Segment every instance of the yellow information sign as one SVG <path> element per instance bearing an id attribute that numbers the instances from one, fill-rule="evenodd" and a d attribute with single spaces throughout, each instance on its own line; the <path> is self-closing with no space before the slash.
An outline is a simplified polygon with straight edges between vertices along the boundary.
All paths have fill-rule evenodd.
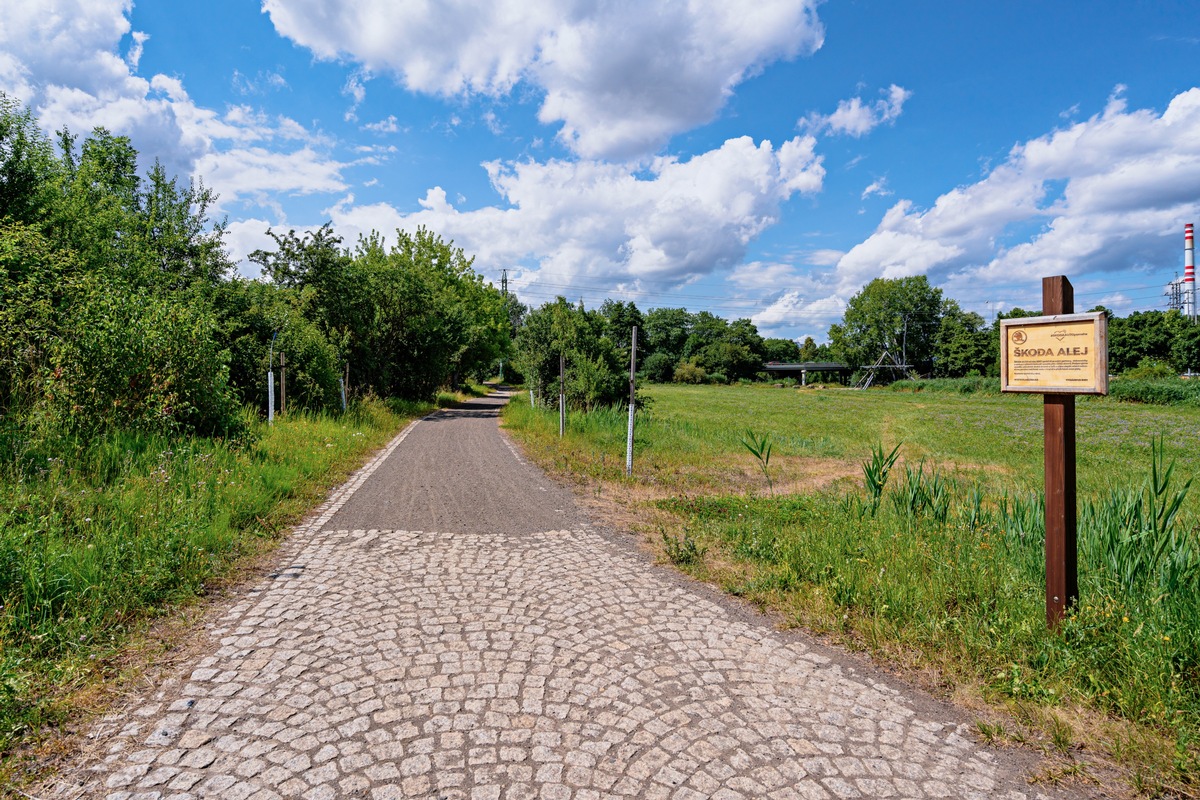
<path id="1" fill-rule="evenodd" d="M 1107 318 L 1103 312 L 1019 318 L 1001 320 L 1001 389 L 1005 392 L 1025 392 L 1051 394 L 1107 394 Z"/>

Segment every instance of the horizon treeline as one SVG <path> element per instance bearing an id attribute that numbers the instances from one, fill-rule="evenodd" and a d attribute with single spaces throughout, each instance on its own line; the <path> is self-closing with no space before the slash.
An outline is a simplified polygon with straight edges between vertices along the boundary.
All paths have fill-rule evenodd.
<path id="1" fill-rule="evenodd" d="M 275 246 L 249 256 L 263 271 L 263 281 L 238 277 L 225 247 L 225 223 L 209 219 L 217 198 L 205 185 L 169 176 L 158 162 L 139 175 L 138 154 L 127 138 L 98 127 L 81 140 L 64 130 L 51 140 L 30 111 L 0 92 L 0 412 L 3 429 L 86 437 L 108 429 L 134 428 L 150 432 L 234 436 L 244 427 L 242 407 L 265 411 L 268 358 L 273 353 L 287 356 L 287 408 L 320 411 L 341 407 L 340 378 L 348 377 L 354 393 L 430 401 L 440 387 L 470 376 L 485 377 L 511 349 L 509 301 L 472 269 L 472 259 L 428 229 L 398 233 L 390 247 L 375 233 L 347 247 L 328 225 L 308 233 L 268 231 Z"/>
<path id="2" fill-rule="evenodd" d="M 802 341 L 761 336 L 751 319 L 726 320 L 706 311 L 691 313 L 684 308 L 658 307 L 642 312 L 635 303 L 609 299 L 593 311 L 560 297 L 535 309 L 522 310 L 514 322 L 517 366 L 539 398 L 557 395 L 560 352 L 566 357 L 565 394 L 571 408 L 586 409 L 627 402 L 631 328 L 638 327 L 637 367 L 640 379 L 658 383 L 722 384 L 740 381 L 773 380 L 763 370 L 767 362 L 836 362 L 845 364 L 852 383 L 872 364 L 908 364 L 913 373 L 934 378 L 999 377 L 999 320 L 1041 314 L 1016 307 L 988 323 L 977 313 L 966 311 L 922 276 L 873 280 L 849 301 L 842 320 L 829 328 L 828 343 L 818 344 L 810 335 Z M 1200 371 L 1200 328 L 1177 311 L 1139 311 L 1122 318 L 1100 305 L 1090 309 L 1108 313 L 1109 372 L 1153 379 Z M 881 384 L 904 376 L 899 369 L 878 373 Z M 821 381 L 838 380 L 837 373 L 824 373 Z"/>

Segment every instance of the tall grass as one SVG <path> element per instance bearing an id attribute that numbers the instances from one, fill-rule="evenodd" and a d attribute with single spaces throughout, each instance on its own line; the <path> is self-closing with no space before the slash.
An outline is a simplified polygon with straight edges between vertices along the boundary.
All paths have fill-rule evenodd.
<path id="1" fill-rule="evenodd" d="M 243 556 L 259 551 L 369 452 L 383 444 L 406 418 L 426 407 L 403 408 L 404 417 L 371 400 L 338 417 L 294 414 L 279 418 L 272 427 L 249 419 L 250 437 L 234 444 L 203 438 L 176 438 L 117 431 L 88 442 L 27 442 L 18 429 L 0 435 L 11 455 L 0 475 L 0 754 L 66 712 L 64 697 L 99 674 L 132 629 L 172 604 L 201 593 Z"/>

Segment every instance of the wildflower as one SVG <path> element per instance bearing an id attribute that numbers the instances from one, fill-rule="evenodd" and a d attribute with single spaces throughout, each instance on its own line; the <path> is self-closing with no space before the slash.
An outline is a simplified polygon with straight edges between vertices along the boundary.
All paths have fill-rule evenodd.
<path id="1" fill-rule="evenodd" d="M 1124 623 L 1128 623 L 1130 621 L 1129 620 L 1128 616 L 1123 616 L 1122 618 L 1122 622 Z"/>

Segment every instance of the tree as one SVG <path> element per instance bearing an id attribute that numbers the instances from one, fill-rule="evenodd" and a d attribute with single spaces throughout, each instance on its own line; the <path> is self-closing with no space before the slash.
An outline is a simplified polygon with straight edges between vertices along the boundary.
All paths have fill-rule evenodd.
<path id="1" fill-rule="evenodd" d="M 831 326 L 829 333 L 831 349 L 838 359 L 844 361 L 853 369 L 875 362 L 886 349 L 899 362 L 902 358 L 909 364 L 919 367 L 930 364 L 934 353 L 942 296 L 941 290 L 931 287 L 925 275 L 896 279 L 875 278 L 848 302 L 842 323 Z"/>
<path id="2" fill-rule="evenodd" d="M 685 359 L 693 358 L 703 349 L 724 339 L 728 333 L 729 323 L 725 320 L 707 311 L 701 311 L 692 316 L 690 331 L 684 344 L 681 355 Z"/>
<path id="3" fill-rule="evenodd" d="M 367 345 L 378 297 L 371 297 L 366 274 L 361 268 L 364 261 L 371 261 L 361 252 L 357 261 L 342 245 L 342 239 L 333 232 L 331 222 L 297 237 L 295 229 L 281 235 L 269 229 L 267 233 L 275 243 L 275 251 L 254 250 L 248 260 L 261 266 L 263 275 L 277 286 L 294 291 L 300 298 L 304 315 L 318 325 L 338 351 L 340 360 L 351 364 L 356 373 L 376 358 Z M 384 258 L 382 244 L 375 238 L 379 257 Z"/>
<path id="4" fill-rule="evenodd" d="M 0 92 L 0 218 L 39 227 L 51 213 L 56 197 L 61 168 L 55 156 L 51 143 L 41 131 L 31 111 L 21 107 L 17 101 Z"/>
<path id="5" fill-rule="evenodd" d="M 52 347 L 64 334 L 64 321 L 70 309 L 79 299 L 76 291 L 80 270 L 77 260 L 69 251 L 55 250 L 51 242 L 36 228 L 10 219 L 0 219 L 0 412 L 11 413 L 15 410 L 28 410 L 35 398 L 42 375 L 46 372 Z"/>
<path id="6" fill-rule="evenodd" d="M 811 336 L 807 336 L 800 347 L 798 360 L 802 362 L 816 362 L 825 361 L 830 359 L 829 346 L 823 344 L 818 346 Z"/>
<path id="7" fill-rule="evenodd" d="M 134 230 L 130 232 L 137 237 L 142 273 L 146 282 L 178 289 L 196 283 L 213 285 L 232 271 L 232 264 L 224 248 L 225 222 L 210 225 L 208 212 L 218 198 L 201 183 L 190 181 L 186 189 L 180 187 L 176 178 L 168 176 L 161 164 L 156 160 L 138 194 Z"/>
<path id="8" fill-rule="evenodd" d="M 1109 344 L 1109 367 L 1111 372 L 1117 374 L 1136 367 L 1145 359 L 1150 359 L 1170 363 L 1182 372 L 1187 369 L 1186 345 L 1181 344 L 1179 351 L 1174 351 L 1174 343 L 1183 337 L 1190 326 L 1179 310 L 1155 311 L 1134 312 L 1124 319 L 1116 317 L 1110 318 L 1108 334 Z"/>
<path id="9" fill-rule="evenodd" d="M 766 361 L 771 362 L 793 363 L 801 361 L 801 348 L 794 340 L 779 338 L 765 338 L 763 342 Z M 810 336 L 808 341 L 812 341 Z"/>
<path id="10" fill-rule="evenodd" d="M 636 326 L 639 331 L 639 356 L 645 352 L 644 343 L 646 337 L 644 317 L 632 301 L 627 303 L 606 299 L 598 311 L 605 321 L 605 333 L 615 346 L 628 356 L 632 328 Z"/>
<path id="11" fill-rule="evenodd" d="M 516 364 L 537 396 L 543 400 L 558 394 L 560 353 L 566 358 L 566 400 L 571 408 L 586 410 L 608 405 L 619 405 L 627 401 L 627 379 L 620 353 L 605 334 L 607 320 L 600 314 L 572 305 L 562 296 L 528 313 L 516 341 Z"/>
<path id="12" fill-rule="evenodd" d="M 662 353 L 669 359 L 672 367 L 683 357 L 684 347 L 692 330 L 693 316 L 683 308 L 656 308 L 647 312 L 644 319 L 646 331 L 646 342 L 647 354 Z"/>
<path id="13" fill-rule="evenodd" d="M 937 377 L 962 377 L 972 372 L 981 375 L 986 374 L 990 362 L 997 357 L 990 349 L 991 338 L 982 318 L 978 313 L 963 311 L 955 300 L 945 300 L 943 305 L 934 345 L 934 365 L 933 374 Z"/>

